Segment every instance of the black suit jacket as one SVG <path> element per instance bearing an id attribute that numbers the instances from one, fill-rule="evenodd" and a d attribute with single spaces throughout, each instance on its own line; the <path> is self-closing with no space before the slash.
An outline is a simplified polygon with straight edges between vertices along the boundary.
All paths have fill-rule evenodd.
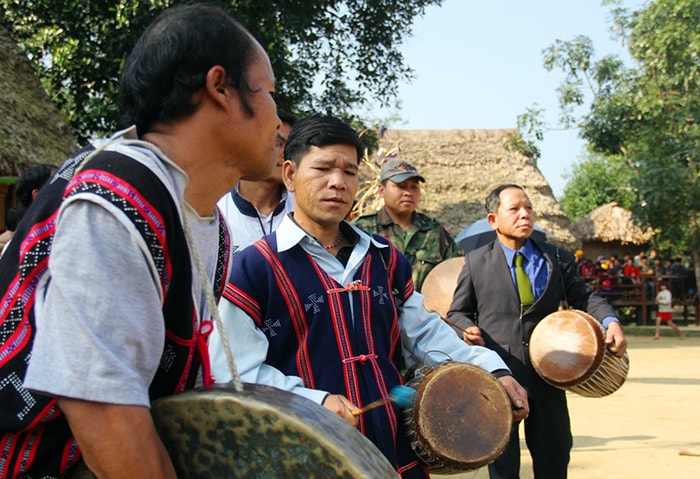
<path id="1" fill-rule="evenodd" d="M 530 362 L 528 348 L 529 338 L 536 324 L 546 316 L 558 310 L 562 301 L 566 300 L 569 307 L 585 311 L 599 321 L 609 316 L 616 316 L 613 308 L 601 297 L 596 294 L 579 276 L 573 255 L 550 244 L 529 239 L 542 253 L 548 266 L 549 274 L 545 290 L 535 303 L 525 310 L 521 311 L 519 296 L 503 251 L 497 240 L 467 253 L 463 269 L 459 277 L 452 303 L 447 315 L 448 320 L 465 328 L 474 325 L 479 326 L 487 347 L 497 352 L 510 368 L 515 378 L 533 394 L 551 392 L 551 388 L 537 375 Z"/>

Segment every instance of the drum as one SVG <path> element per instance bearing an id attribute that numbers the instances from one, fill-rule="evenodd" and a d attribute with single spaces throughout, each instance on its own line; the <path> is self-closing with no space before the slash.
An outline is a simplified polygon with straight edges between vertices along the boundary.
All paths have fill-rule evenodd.
<path id="1" fill-rule="evenodd" d="M 503 387 L 491 374 L 480 368 L 469 364 L 454 362 L 448 362 L 436 367 L 424 366 L 416 370 L 415 375 L 407 384 L 417 390 L 417 396 L 413 405 L 404 411 L 407 433 L 413 449 L 432 473 L 451 474 L 479 468 L 495 460 L 505 448 L 509 438 L 513 421 L 511 403 Z"/>
<path id="2" fill-rule="evenodd" d="M 446 318 L 457 285 L 458 277 L 463 268 L 465 260 L 463 256 L 446 260 L 438 264 L 429 272 L 424 281 L 422 287 L 421 292 L 424 296 L 424 307 L 429 311 L 437 312 L 443 319 Z"/>
<path id="3" fill-rule="evenodd" d="M 629 359 L 627 353 L 622 357 L 615 356 L 606 349 L 604 329 L 601 324 L 588 314 L 582 311 L 571 309 L 557 311 L 547 316 L 538 323 L 534 329 L 529 342 L 529 354 L 533 366 L 542 379 L 551 385 L 587 397 L 601 397 L 611 394 L 619 389 L 627 377 L 629 366 Z"/>
<path id="4" fill-rule="evenodd" d="M 323 407 L 303 397 L 274 388 L 255 384 L 245 384 L 243 392 L 233 392 L 230 387 L 218 386 L 210 391 L 195 390 L 157 400 L 152 404 L 152 413 L 156 427 L 174 464 L 178 477 L 182 479 L 267 478 L 398 478 L 397 472 L 376 447 L 355 428 Z M 70 479 L 94 477 L 84 470 L 75 470 Z"/>

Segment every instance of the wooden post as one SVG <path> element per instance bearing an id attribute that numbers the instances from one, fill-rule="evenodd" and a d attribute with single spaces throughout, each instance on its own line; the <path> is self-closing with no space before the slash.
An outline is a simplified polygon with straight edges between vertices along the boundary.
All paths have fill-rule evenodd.
<path id="1" fill-rule="evenodd" d="M 0 184 L 0 231 L 5 231 L 5 224 L 6 214 L 10 206 L 8 203 L 7 198 L 10 186 L 5 184 Z"/>
<path id="2" fill-rule="evenodd" d="M 642 325 L 645 326 L 647 325 L 648 314 L 647 297 L 647 291 L 645 278 L 642 275 L 639 279 L 639 283 L 641 287 L 641 292 L 642 314 Z"/>

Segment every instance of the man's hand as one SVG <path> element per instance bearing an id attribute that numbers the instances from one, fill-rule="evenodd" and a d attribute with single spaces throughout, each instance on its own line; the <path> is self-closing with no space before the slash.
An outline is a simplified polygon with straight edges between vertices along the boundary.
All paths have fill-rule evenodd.
<path id="1" fill-rule="evenodd" d="M 333 394 L 326 397 L 322 404 L 326 408 L 338 415 L 353 426 L 357 426 L 359 419 L 358 417 L 353 415 L 352 412 L 360 409 L 350 402 L 345 396 Z"/>
<path id="2" fill-rule="evenodd" d="M 480 328 L 476 326 L 472 326 L 463 330 L 463 339 L 467 344 L 471 345 L 475 345 L 484 346 L 485 343 L 481 335 Z"/>
<path id="3" fill-rule="evenodd" d="M 513 420 L 518 421 L 526 418 L 529 414 L 529 405 L 526 390 L 511 376 L 504 376 L 497 379 L 503 385 L 505 390 L 511 401 L 513 409 Z"/>
<path id="4" fill-rule="evenodd" d="M 116 405 L 64 398 L 59 398 L 59 405 L 66 417 L 80 448 L 87 466 L 99 478 L 113 479 L 117 478 L 130 479 L 145 477 L 161 479 L 176 479 L 176 473 L 167 452 L 158 435 L 148 407 Z"/>
<path id="5" fill-rule="evenodd" d="M 607 329 L 605 342 L 610 352 L 619 357 L 623 356 L 626 350 L 627 344 L 622 328 L 619 322 L 615 321 L 609 324 Z"/>

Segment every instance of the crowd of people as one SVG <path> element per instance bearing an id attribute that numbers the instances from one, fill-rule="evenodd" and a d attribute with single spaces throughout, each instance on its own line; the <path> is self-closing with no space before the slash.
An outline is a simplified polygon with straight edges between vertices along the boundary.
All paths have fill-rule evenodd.
<path id="1" fill-rule="evenodd" d="M 167 8 L 146 28 L 124 65 L 119 84 L 123 129 L 109 138 L 95 140 L 66 161 L 38 191 L 0 260 L 0 471 L 0 477 L 63 477 L 81 460 L 99 477 L 175 478 L 176 472 L 149 413 L 153 400 L 232 379 L 228 352 L 232 353 L 242 379 L 291 391 L 335 413 L 370 439 L 403 479 L 430 477 L 410 443 L 397 405 L 387 399 L 391 390 L 406 381 L 405 372 L 415 365 L 437 366 L 449 359 L 475 365 L 489 372 L 504 388 L 512 409 L 513 428 L 505 451 L 488 467 L 491 479 L 519 478 L 520 460 L 519 424 L 523 421 L 536 478 L 566 478 L 572 442 L 566 394 L 538 377 L 528 357 L 528 342 L 535 325 L 565 302 L 592 315 L 605 329 L 605 343 L 613 354 L 624 356 L 627 341 L 615 312 L 582 278 L 574 255 L 532 236 L 536 216 L 526 190 L 515 184 L 498 185 L 485 199 L 485 215 L 497 238 L 466 255 L 448 317 L 458 330 L 424 308 L 419 286 L 433 267 L 444 259 L 463 256 L 441 223 L 417 212 L 423 178 L 409 159 L 397 158 L 384 163 L 379 187 L 386 204 L 379 212 L 347 222 L 358 187 L 358 171 L 365 147 L 354 128 L 330 114 L 298 118 L 278 110 L 274 101 L 275 75 L 265 50 L 245 28 L 218 7 L 200 3 Z M 361 415 L 361 407 L 380 400 L 383 406 Z"/>
<path id="2" fill-rule="evenodd" d="M 624 253 L 621 258 L 618 254 L 613 254 L 608 257 L 602 255 L 597 258 L 595 262 L 585 257 L 583 251 L 579 249 L 574 253 L 580 274 L 584 279 L 598 279 L 603 294 L 610 294 L 618 284 L 644 284 L 647 298 L 653 299 L 657 293 L 657 284 L 661 281 L 666 281 L 669 285 L 670 292 L 676 298 L 692 297 L 696 294 L 695 283 L 695 269 L 693 256 L 688 251 L 684 254 L 667 255 L 662 257 L 655 248 L 648 251 L 641 251 L 636 254 L 629 252 Z"/>

